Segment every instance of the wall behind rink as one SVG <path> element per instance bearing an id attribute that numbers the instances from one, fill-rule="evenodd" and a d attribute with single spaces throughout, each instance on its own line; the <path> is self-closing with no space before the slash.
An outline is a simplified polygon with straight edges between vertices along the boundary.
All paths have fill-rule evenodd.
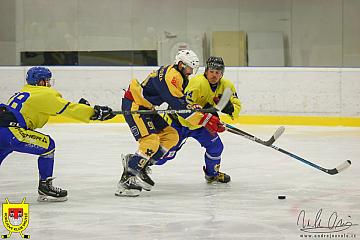
<path id="1" fill-rule="evenodd" d="M 228 67 L 225 71 L 225 78 L 232 80 L 236 87 L 239 97 L 242 102 L 242 116 L 267 117 L 276 117 L 284 119 L 307 117 L 351 118 L 356 121 L 355 125 L 359 124 L 360 112 L 360 69 L 352 68 L 250 68 Z M 55 88 L 62 93 L 63 97 L 71 101 L 76 101 L 83 96 L 93 104 L 108 105 L 119 111 L 123 92 L 132 78 L 138 78 L 141 82 L 155 67 L 51 67 L 55 81 Z M 20 89 L 25 82 L 26 67 L 0 67 L 0 101 L 5 102 L 14 93 Z M 202 73 L 205 68 L 200 68 L 198 73 Z"/>

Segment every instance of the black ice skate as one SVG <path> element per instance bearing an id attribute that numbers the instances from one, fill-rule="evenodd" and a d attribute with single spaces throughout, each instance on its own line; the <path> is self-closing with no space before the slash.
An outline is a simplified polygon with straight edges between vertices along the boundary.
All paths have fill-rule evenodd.
<path id="1" fill-rule="evenodd" d="M 215 182 L 223 183 L 227 183 L 231 181 L 231 180 L 230 176 L 224 173 L 220 172 L 215 176 L 211 176 L 207 175 L 206 169 L 204 165 L 203 169 L 205 174 L 205 178 L 208 183 L 217 183 Z"/>
<path id="2" fill-rule="evenodd" d="M 116 192 L 115 193 L 116 196 L 125 196 L 134 197 L 139 196 L 140 192 L 142 191 L 142 187 L 138 186 L 137 184 L 136 177 L 132 173 L 128 172 L 128 168 L 127 164 L 128 160 L 129 159 L 134 155 L 132 154 L 127 154 L 126 156 L 122 155 L 123 173 L 120 180 L 119 181 L 117 187 L 118 188 Z"/>
<path id="3" fill-rule="evenodd" d="M 151 171 L 149 167 L 149 162 L 147 162 L 143 168 L 133 168 L 129 166 L 129 161 L 137 161 L 131 158 L 135 155 L 129 154 L 125 156 L 125 164 L 123 159 L 123 161 L 124 169 L 126 164 L 126 171 L 130 173 L 136 177 L 136 182 L 138 186 L 143 187 L 141 188 L 147 191 L 150 191 L 151 189 L 155 184 L 153 180 L 151 179 L 149 175 Z M 142 161 L 146 161 L 148 160 L 142 159 L 139 160 Z M 136 163 L 136 165 L 137 167 L 139 163 Z"/>
<path id="4" fill-rule="evenodd" d="M 150 164 L 149 165 L 150 161 L 149 161 L 141 171 L 139 175 L 142 181 L 143 181 L 149 185 L 151 186 L 149 188 L 145 187 L 142 188 L 147 191 L 148 191 L 152 190 L 151 189 L 155 184 L 153 180 L 151 179 L 149 175 L 152 173 L 150 166 L 149 168 Z"/>
<path id="5" fill-rule="evenodd" d="M 38 199 L 36 199 L 40 202 L 62 202 L 67 200 L 67 191 L 57 187 L 54 187 L 52 184 L 53 179 L 54 181 L 54 177 L 49 177 L 45 180 L 39 180 L 38 195 L 39 193 Z"/>

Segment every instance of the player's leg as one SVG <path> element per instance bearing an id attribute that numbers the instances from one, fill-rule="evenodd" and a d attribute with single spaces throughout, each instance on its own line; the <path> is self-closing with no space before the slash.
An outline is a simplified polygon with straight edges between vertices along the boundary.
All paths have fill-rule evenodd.
<path id="1" fill-rule="evenodd" d="M 14 128 L 9 128 L 9 132 L 13 135 L 13 139 L 10 146 L 13 151 L 37 155 L 39 155 L 38 159 L 39 181 L 38 191 L 39 195 L 38 201 L 67 201 L 67 191 L 52 185 L 53 177 L 54 160 L 55 144 L 53 139 L 49 136 L 36 131 L 28 130 L 21 128 Z"/>
<path id="2" fill-rule="evenodd" d="M 170 148 L 170 150 L 162 157 L 158 160 L 157 160 L 155 164 L 158 165 L 162 165 L 166 163 L 166 162 L 175 158 L 177 153 L 181 148 L 186 141 L 188 136 L 187 134 L 189 130 L 185 127 L 177 123 L 173 122 L 172 121 L 171 127 L 176 130 L 177 134 L 179 135 L 179 139 L 176 145 Z M 161 145 L 163 145 L 169 147 L 169 146 L 165 144 L 173 145 L 174 144 L 173 140 L 173 136 L 169 134 L 164 134 L 160 133 L 160 139 Z"/>
<path id="3" fill-rule="evenodd" d="M 118 184 L 118 191 L 115 195 L 135 196 L 139 195 L 141 189 L 150 190 L 155 184 L 149 176 L 146 170 L 150 164 L 153 164 L 165 154 L 168 150 L 164 147 L 160 145 L 160 140 L 158 133 L 160 132 L 168 126 L 166 122 L 158 115 L 143 115 L 135 114 L 133 115 L 125 115 L 125 119 L 133 135 L 139 144 L 139 150 L 134 154 L 128 154 L 123 158 L 124 172 Z M 122 110 L 139 110 L 143 108 L 137 105 L 133 102 L 125 99 L 123 99 Z M 176 131 L 172 131 L 176 142 L 178 138 Z M 136 177 L 136 182 L 131 178 Z"/>
<path id="4" fill-rule="evenodd" d="M 203 168 L 205 175 L 206 180 L 210 183 L 213 182 L 217 182 L 226 183 L 230 181 L 230 176 L 224 173 L 219 171 L 220 167 L 221 159 L 221 155 L 224 147 L 219 135 L 216 133 L 211 133 L 206 129 L 202 127 L 191 132 L 191 137 L 195 138 L 201 145 L 203 147 L 206 149 L 204 159 L 205 157 L 205 165 Z"/>
<path id="5" fill-rule="evenodd" d="M 40 155 L 38 159 L 38 166 L 40 178 L 39 183 L 38 192 L 39 194 L 38 201 L 67 201 L 67 191 L 52 185 L 52 181 L 54 180 L 53 174 L 54 162 L 55 144 L 52 138 L 48 138 L 50 139 L 50 144 L 46 152 Z"/>
<path id="6" fill-rule="evenodd" d="M 179 133 L 179 130 L 174 128 L 173 126 L 169 126 L 167 121 L 158 115 L 153 116 L 153 121 L 157 129 L 161 129 L 158 133 L 161 149 L 163 150 L 161 154 L 155 154 L 152 158 L 152 164 L 161 165 L 165 157 L 170 155 L 168 155 L 170 151 L 174 151 L 174 149 L 178 147 L 177 145 L 179 142 L 181 137 Z"/>
<path id="7" fill-rule="evenodd" d="M 129 167 L 128 168 L 128 163 L 134 156 L 134 154 L 121 155 L 121 159 L 122 157 L 123 172 L 119 181 L 118 180 L 117 189 L 115 193 L 116 196 L 138 196 L 143 189 L 137 183 L 135 175 L 128 171 Z M 139 114 L 133 115 L 124 115 L 125 120 L 129 127 L 132 134 L 137 141 L 147 132 L 145 125 L 141 126 L 138 126 L 135 120 L 140 118 Z M 130 111 L 135 108 L 140 109 L 134 102 L 124 98 L 122 100 L 122 111 Z"/>
<path id="8" fill-rule="evenodd" d="M 167 153 L 169 148 L 175 146 L 179 139 L 177 131 L 171 127 L 158 115 L 143 115 L 141 118 L 147 128 L 149 135 L 142 137 L 138 140 L 139 144 L 139 150 L 128 163 L 129 169 L 138 177 L 139 183 L 144 190 L 150 190 L 154 183 L 151 179 L 149 175 L 149 167 L 154 164 L 160 159 Z M 141 124 L 137 124 L 138 126 Z"/>
<path id="9" fill-rule="evenodd" d="M 160 146 L 160 141 L 159 137 L 156 133 L 160 131 L 155 126 L 151 115 L 145 115 L 136 114 L 132 115 L 125 115 L 125 119 L 130 128 L 134 138 L 138 141 L 139 145 L 138 149 L 135 154 L 128 154 L 125 158 L 126 162 L 123 161 L 124 165 L 124 173 L 131 176 L 135 176 L 137 185 L 146 190 L 150 190 L 154 183 L 151 178 L 147 175 L 145 170 L 149 163 L 152 156 L 162 154 L 163 149 Z M 123 110 L 141 110 L 145 108 L 125 99 L 123 101 Z"/>

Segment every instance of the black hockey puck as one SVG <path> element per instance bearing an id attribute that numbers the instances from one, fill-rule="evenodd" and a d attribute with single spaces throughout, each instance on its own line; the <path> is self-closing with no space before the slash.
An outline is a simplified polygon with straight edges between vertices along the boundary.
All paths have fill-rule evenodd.
<path id="1" fill-rule="evenodd" d="M 278 195 L 278 199 L 286 199 L 286 196 L 284 195 Z"/>

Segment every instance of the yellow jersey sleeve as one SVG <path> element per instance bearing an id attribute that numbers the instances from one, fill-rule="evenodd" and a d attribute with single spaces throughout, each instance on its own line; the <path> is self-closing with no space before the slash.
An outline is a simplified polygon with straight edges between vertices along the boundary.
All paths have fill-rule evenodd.
<path id="1" fill-rule="evenodd" d="M 84 104 L 72 103 L 62 98 L 61 94 L 52 88 L 40 86 L 25 85 L 21 91 L 12 97 L 9 101 L 9 106 L 19 111 L 22 115 L 29 129 L 34 129 L 43 127 L 47 122 L 50 116 L 54 116 L 60 114 L 84 122 L 90 122 L 90 117 L 94 115 L 94 111 L 93 108 Z"/>
<path id="2" fill-rule="evenodd" d="M 39 105 L 39 110 L 43 113 L 48 114 L 53 116 L 56 115 L 62 115 L 74 119 L 87 123 L 94 114 L 93 108 L 85 104 L 73 103 L 67 100 L 63 99 L 61 94 L 55 90 L 51 88 L 48 89 L 51 91 L 44 91 L 44 97 L 43 104 Z"/>

